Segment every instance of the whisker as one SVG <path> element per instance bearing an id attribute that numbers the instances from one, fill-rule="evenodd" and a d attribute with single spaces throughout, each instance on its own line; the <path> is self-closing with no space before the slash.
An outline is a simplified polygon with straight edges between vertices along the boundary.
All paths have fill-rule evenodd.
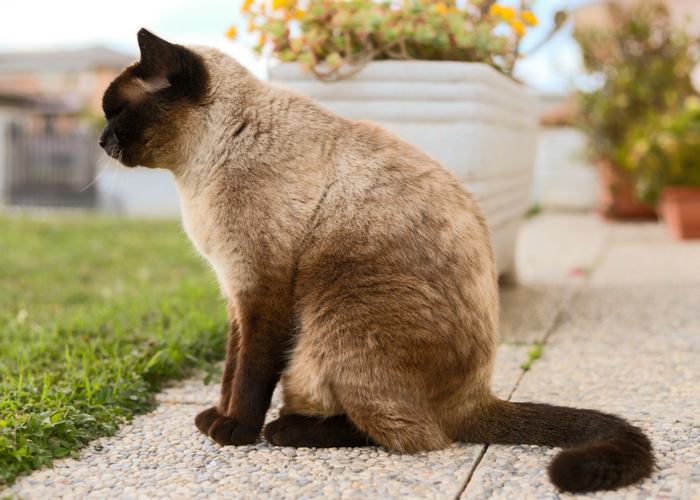
<path id="1" fill-rule="evenodd" d="M 93 181 L 80 190 L 80 192 L 82 192 L 97 182 L 101 177 L 107 169 L 109 166 L 109 157 L 105 154 L 107 153 L 102 153 L 101 157 L 100 158 L 97 162 L 97 164 L 98 168 L 100 163 L 104 158 L 108 158 L 108 160 L 104 167 L 98 174 Z"/>
<path id="2" fill-rule="evenodd" d="M 111 182 L 110 183 L 110 190 L 108 195 L 107 202 L 111 199 L 111 195 L 116 181 L 116 175 L 114 175 Z M 115 174 L 118 169 L 120 164 L 117 160 L 117 167 L 115 170 Z M 115 160 L 114 158 L 110 156 L 110 165 L 113 160 Z"/>
<path id="3" fill-rule="evenodd" d="M 118 159 L 120 173 L 120 177 L 119 184 L 117 191 L 117 196 L 118 196 L 121 190 L 122 183 L 125 176 L 126 168 L 123 164 L 122 162 L 123 150 L 119 152 Z"/>

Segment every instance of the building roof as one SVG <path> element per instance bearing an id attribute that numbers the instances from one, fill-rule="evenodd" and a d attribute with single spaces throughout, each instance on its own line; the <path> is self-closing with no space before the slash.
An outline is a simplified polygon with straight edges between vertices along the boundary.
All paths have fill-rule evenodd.
<path id="1" fill-rule="evenodd" d="M 75 111 L 58 99 L 50 98 L 37 94 L 33 94 L 25 92 L 20 92 L 16 89 L 6 88 L 0 82 L 0 108 L 13 108 L 42 113 L 69 113 Z"/>
<path id="2" fill-rule="evenodd" d="M 28 52 L 0 53 L 0 75 L 9 74 L 40 72 L 77 72 L 85 70 L 101 68 L 109 68 L 120 70 L 135 61 L 137 57 L 103 47 L 97 46 L 83 49 L 46 52 Z"/>

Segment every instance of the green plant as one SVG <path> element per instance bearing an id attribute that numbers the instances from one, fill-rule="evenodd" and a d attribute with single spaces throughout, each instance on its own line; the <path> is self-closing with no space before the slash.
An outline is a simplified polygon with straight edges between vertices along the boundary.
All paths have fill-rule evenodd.
<path id="1" fill-rule="evenodd" d="M 629 139 L 639 125 L 656 122 L 659 116 L 682 108 L 682 104 L 687 97 L 695 94 L 689 75 L 700 59 L 700 48 L 697 40 L 673 25 L 668 10 L 660 3 L 641 1 L 627 8 L 613 3 L 609 7 L 611 26 L 604 28 L 588 28 L 576 30 L 575 37 L 582 49 L 583 59 L 587 72 L 599 80 L 600 86 L 592 92 L 578 92 L 575 122 L 590 136 L 588 152 L 592 160 L 608 160 L 634 174 L 638 164 L 635 156 L 630 154 L 632 143 Z"/>
<path id="2" fill-rule="evenodd" d="M 213 362 L 224 357 L 227 325 L 225 308 L 214 280 L 174 221 L 132 221 L 99 217 L 30 219 L 1 216 L 0 221 L 0 421 L 0 484 L 14 481 L 17 475 L 44 466 L 51 466 L 53 459 L 72 456 L 93 438 L 114 434 L 121 422 L 155 407 L 155 394 L 166 380 L 181 378 L 196 369 L 212 370 Z"/>
<path id="3" fill-rule="evenodd" d="M 491 0 L 468 0 L 464 2 L 453 0 L 300 0 L 245 0 L 242 9 L 248 20 L 248 31 L 260 33 L 254 49 L 259 53 L 267 48 L 281 61 L 298 61 L 322 80 L 332 80 L 349 76 L 371 60 L 392 59 L 440 60 L 485 62 L 509 74 L 519 56 L 519 43 L 528 26 L 537 26 L 537 20 L 530 9 L 530 1 L 523 0 L 519 10 L 502 6 Z M 227 36 L 236 37 L 236 28 L 232 27 Z"/>
<path id="4" fill-rule="evenodd" d="M 532 346 L 528 351 L 528 359 L 525 363 L 521 364 L 520 368 L 524 371 L 529 371 L 535 361 L 541 357 L 543 352 L 544 347 L 544 343 L 538 341 L 534 341 Z"/>
<path id="5" fill-rule="evenodd" d="M 543 212 L 543 208 L 541 204 L 537 203 L 535 203 L 526 211 L 525 215 L 525 219 L 529 219 L 541 214 Z"/>
<path id="6" fill-rule="evenodd" d="M 628 136 L 629 161 L 635 165 L 637 196 L 641 199 L 655 204 L 665 186 L 700 186 L 700 97 L 690 96 L 685 99 L 684 105 L 681 109 L 656 118 L 633 129 Z"/>

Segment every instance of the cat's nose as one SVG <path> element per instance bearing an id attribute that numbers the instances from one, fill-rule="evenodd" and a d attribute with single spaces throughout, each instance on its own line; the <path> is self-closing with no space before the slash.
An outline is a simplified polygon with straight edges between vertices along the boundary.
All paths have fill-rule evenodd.
<path id="1" fill-rule="evenodd" d="M 112 143 L 116 142 L 116 138 L 114 135 L 114 119 L 109 119 L 99 139 L 99 144 L 104 150 Z"/>
<path id="2" fill-rule="evenodd" d="M 108 138 L 111 133 L 111 130 L 109 130 L 109 124 L 108 124 L 103 131 L 99 139 L 99 145 L 104 149 L 106 145 L 107 141 Z"/>

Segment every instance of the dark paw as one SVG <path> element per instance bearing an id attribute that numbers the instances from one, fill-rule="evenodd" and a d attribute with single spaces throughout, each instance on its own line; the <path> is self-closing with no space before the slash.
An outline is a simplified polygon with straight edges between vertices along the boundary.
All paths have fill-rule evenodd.
<path id="1" fill-rule="evenodd" d="M 304 427 L 304 422 L 299 418 L 282 417 L 266 425 L 264 429 L 264 437 L 271 445 L 285 447 L 285 446 L 306 447 L 313 447 L 315 444 L 310 443 L 307 435 L 307 431 Z"/>
<path id="2" fill-rule="evenodd" d="M 305 417 L 300 415 L 288 414 L 281 417 L 267 425 L 264 430 L 264 437 L 271 445 L 284 446 L 317 448 L 338 447 L 355 447 L 373 445 L 373 441 L 358 429 L 344 416 L 338 416 L 322 419 Z"/>
<path id="3" fill-rule="evenodd" d="M 195 420 L 195 424 L 200 431 L 216 442 L 222 445 L 245 445 L 253 443 L 258 437 L 260 433 L 260 428 L 258 427 L 239 423 L 236 419 L 224 416 L 219 413 L 216 407 L 212 407 L 198 414 Z"/>
<path id="4" fill-rule="evenodd" d="M 220 416 L 214 423 L 209 430 L 209 435 L 212 440 L 222 445 L 244 445 L 251 444 L 256 441 L 260 433 L 260 427 L 253 426 L 239 423 L 236 419 L 223 416 Z"/>
<path id="5" fill-rule="evenodd" d="M 218 412 L 217 407 L 213 407 L 199 413 L 195 419 L 195 424 L 198 429 L 205 435 L 209 435 L 209 431 L 214 422 L 221 416 Z"/>

